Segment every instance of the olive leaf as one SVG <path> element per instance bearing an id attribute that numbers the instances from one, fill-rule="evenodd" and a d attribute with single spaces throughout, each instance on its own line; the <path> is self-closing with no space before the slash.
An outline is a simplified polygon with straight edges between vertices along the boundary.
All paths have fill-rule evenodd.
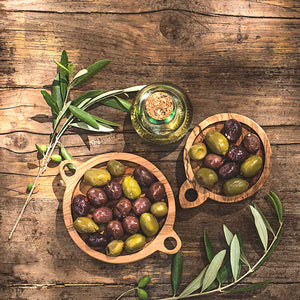
<path id="1" fill-rule="evenodd" d="M 52 85 L 51 96 L 53 100 L 54 100 L 57 105 L 59 110 L 61 110 L 63 106 L 63 100 L 61 95 L 60 86 L 59 78 L 59 74 L 57 74 L 57 75 L 53 81 Z"/>
<path id="2" fill-rule="evenodd" d="M 136 92 L 139 91 L 147 85 L 138 85 L 140 86 L 135 86 L 124 89 L 124 93 Z"/>
<path id="3" fill-rule="evenodd" d="M 206 270 L 207 270 L 208 266 L 206 266 L 194 280 L 186 287 L 178 297 L 179 298 L 183 298 L 191 294 L 195 291 L 201 288 Z"/>
<path id="4" fill-rule="evenodd" d="M 70 76 L 72 77 L 73 73 L 74 67 L 73 63 L 69 63 L 67 68 L 69 71 Z"/>
<path id="5" fill-rule="evenodd" d="M 263 282 L 262 282 L 239 288 L 235 288 L 227 290 L 224 290 L 224 292 L 229 293 L 234 293 L 250 291 L 255 290 L 264 286 L 270 283 L 271 281 L 272 280 L 268 280 Z"/>
<path id="6" fill-rule="evenodd" d="M 65 99 L 67 91 L 69 80 L 69 74 L 70 72 L 68 68 L 68 58 L 67 54 L 65 50 L 63 50 L 61 56 L 60 64 L 59 77 L 61 92 L 62 98 Z"/>
<path id="7" fill-rule="evenodd" d="M 84 122 L 92 127 L 96 129 L 99 129 L 99 125 L 92 115 L 85 111 L 79 108 L 72 105 L 69 105 L 69 109 L 74 116 L 80 120 Z"/>
<path id="8" fill-rule="evenodd" d="M 98 132 L 111 132 L 115 130 L 111 127 L 112 126 L 106 125 L 98 124 L 98 129 L 95 129 L 97 128 L 91 126 L 84 122 L 76 122 L 69 124 L 73 127 L 75 127 L 77 128 L 89 131 Z"/>
<path id="9" fill-rule="evenodd" d="M 280 200 L 276 194 L 274 192 L 270 191 L 269 195 L 268 193 L 267 195 L 271 201 L 276 211 L 280 225 L 282 222 L 282 205 Z"/>
<path id="10" fill-rule="evenodd" d="M 233 234 L 232 233 L 224 223 L 223 225 L 223 229 L 226 241 L 228 245 L 229 247 L 232 240 L 233 236 Z"/>
<path id="11" fill-rule="evenodd" d="M 243 250 L 243 245 L 242 240 L 239 233 L 238 232 L 236 233 L 240 243 L 240 260 L 250 268 L 250 265 Z M 228 245 L 229 246 L 230 246 L 233 236 L 232 232 L 231 232 L 225 224 L 223 224 L 223 228 L 226 241 Z"/>
<path id="12" fill-rule="evenodd" d="M 67 102 L 59 112 L 54 123 L 54 131 L 55 131 L 62 118 L 64 117 L 68 109 L 71 104 L 71 102 Z"/>
<path id="13" fill-rule="evenodd" d="M 237 235 L 235 234 L 231 242 L 230 247 L 230 258 L 231 268 L 234 280 L 236 281 L 238 277 L 239 266 L 240 256 L 240 247 Z"/>
<path id="14" fill-rule="evenodd" d="M 266 226 L 261 216 L 257 210 L 252 206 L 250 205 L 251 212 L 254 218 L 256 228 L 261 241 L 265 251 L 267 250 L 268 240 L 268 235 Z"/>
<path id="15" fill-rule="evenodd" d="M 230 264 L 229 260 L 226 260 L 225 264 L 221 267 L 218 273 L 218 277 L 217 277 L 220 284 L 224 283 L 224 282 L 232 277 L 231 265 Z"/>
<path id="16" fill-rule="evenodd" d="M 213 248 L 207 233 L 208 232 L 204 231 L 204 241 L 207 257 L 209 261 L 210 262 L 211 262 L 215 255 Z"/>
<path id="17" fill-rule="evenodd" d="M 202 288 L 201 292 L 205 291 L 214 281 L 217 277 L 218 272 L 221 267 L 223 261 L 226 253 L 226 250 L 221 250 L 220 252 L 215 255 L 213 259 L 209 265 L 204 277 L 203 282 Z"/>
<path id="18" fill-rule="evenodd" d="M 79 96 L 73 100 L 72 99 L 72 104 L 73 106 L 77 106 L 84 100 L 88 98 L 92 99 L 93 98 L 104 93 L 106 91 L 102 90 L 91 90 L 89 91 L 84 93 Z"/>
<path id="19" fill-rule="evenodd" d="M 54 59 L 52 60 L 62 69 L 69 73 L 70 73 L 70 69 L 69 71 L 68 67 L 66 67 L 61 63 Z"/>
<path id="20" fill-rule="evenodd" d="M 70 85 L 72 85 L 74 81 L 78 78 L 79 78 L 88 73 L 88 70 L 87 69 L 83 69 L 79 71 L 78 72 L 74 77 L 71 82 Z"/>
<path id="21" fill-rule="evenodd" d="M 236 234 L 238 238 L 240 246 L 240 260 L 249 267 L 250 270 L 251 268 L 250 264 L 244 252 L 243 247 L 243 242 L 241 237 L 239 233 L 237 232 Z"/>
<path id="22" fill-rule="evenodd" d="M 120 124 L 107 120 L 104 119 L 96 116 L 94 114 L 93 116 L 95 119 L 96 120 L 99 122 L 104 124 L 113 126 L 118 127 L 120 126 Z"/>
<path id="23" fill-rule="evenodd" d="M 101 105 L 107 106 L 112 108 L 120 110 L 124 112 L 129 112 L 131 107 L 131 103 L 128 101 L 119 97 L 117 98 L 119 99 L 115 98 L 108 98 L 101 101 Z"/>
<path id="24" fill-rule="evenodd" d="M 266 227 L 273 235 L 275 238 L 275 234 L 271 226 L 266 218 L 260 209 L 256 204 L 253 204 L 254 208 L 258 211 L 262 218 L 266 226 Z"/>
<path id="25" fill-rule="evenodd" d="M 72 85 L 75 87 L 76 86 L 86 81 L 92 77 L 105 67 L 112 61 L 109 60 L 101 60 L 91 65 L 86 69 L 88 72 L 79 77 L 74 80 Z"/>
<path id="26" fill-rule="evenodd" d="M 59 110 L 59 109 L 56 103 L 49 93 L 47 91 L 43 90 L 41 90 L 41 95 L 42 93 L 43 97 L 48 105 L 53 109 L 56 114 L 58 114 Z"/>
<path id="27" fill-rule="evenodd" d="M 183 267 L 183 259 L 179 251 L 173 257 L 172 269 L 171 274 L 172 283 L 173 291 L 173 295 L 175 296 L 181 282 L 182 273 Z"/>
<path id="28" fill-rule="evenodd" d="M 270 256 L 276 248 L 281 239 L 282 234 L 283 230 L 282 232 L 282 227 L 281 227 L 279 232 L 271 247 L 269 248 L 267 253 L 261 261 L 256 265 L 255 269 L 259 268 Z"/>

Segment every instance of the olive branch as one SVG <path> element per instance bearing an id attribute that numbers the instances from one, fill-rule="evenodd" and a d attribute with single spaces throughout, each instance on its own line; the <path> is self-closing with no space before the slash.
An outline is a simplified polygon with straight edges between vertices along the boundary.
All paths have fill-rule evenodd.
<path id="1" fill-rule="evenodd" d="M 267 195 L 273 206 L 277 214 L 279 226 L 276 232 L 273 230 L 268 221 L 258 206 L 254 204 L 249 206 L 253 216 L 256 229 L 264 250 L 263 254 L 255 264 L 251 266 L 244 252 L 242 239 L 238 232 L 234 234 L 230 231 L 226 225 L 223 225 L 224 236 L 229 249 L 224 249 L 215 254 L 211 243 L 207 233 L 204 231 L 204 243 L 207 256 L 209 263 L 199 274 L 195 279 L 190 282 L 178 296 L 176 296 L 181 280 L 183 268 L 183 259 L 179 251 L 173 257 L 171 276 L 171 280 L 173 289 L 173 297 L 161 298 L 158 300 L 175 300 L 185 298 L 189 298 L 198 297 L 211 294 L 218 292 L 225 293 L 233 293 L 251 291 L 263 287 L 272 281 L 269 280 L 251 285 L 246 287 L 234 288 L 234 286 L 259 268 L 270 256 L 277 246 L 281 238 L 283 225 L 282 216 L 282 205 L 280 199 L 274 192 L 270 191 Z M 120 295 L 117 300 L 127 293 L 138 290 L 136 287 Z M 268 241 L 268 231 L 272 234 L 273 238 L 269 245 Z M 246 266 L 247 271 L 241 276 L 242 265 Z M 143 300 L 148 298 L 143 296 L 138 293 L 138 297 Z M 229 258 L 225 258 L 227 251 Z"/>
<path id="2" fill-rule="evenodd" d="M 35 145 L 39 153 L 43 158 L 39 166 L 37 174 L 33 183 L 30 183 L 27 187 L 28 196 L 14 226 L 11 231 L 8 240 L 11 239 L 24 213 L 27 206 L 31 200 L 40 176 L 46 171 L 48 165 L 51 160 L 58 163 L 63 159 L 73 159 L 70 153 L 65 149 L 60 140 L 64 133 L 71 127 L 79 128 L 85 130 L 96 132 L 108 133 L 114 131 L 114 127 L 120 126 L 119 124 L 106 120 L 85 111 L 93 105 L 98 104 L 106 106 L 125 112 L 129 112 L 131 108 L 131 103 L 119 96 L 124 95 L 128 97 L 127 93 L 138 91 L 145 86 L 136 86 L 124 89 L 108 91 L 102 90 L 91 90 L 70 101 L 70 95 L 71 89 L 85 82 L 107 66 L 111 62 L 108 60 L 100 60 L 86 68 L 81 70 L 73 77 L 74 64 L 68 61 L 66 50 L 62 51 L 60 62 L 53 60 L 59 66 L 59 71 L 52 84 L 51 91 L 51 96 L 46 90 L 41 90 L 42 96 L 52 111 L 53 128 L 48 145 Z M 69 163 L 68 167 L 71 171 L 75 171 L 75 166 Z M 59 145 L 61 155 L 53 153 Z"/>

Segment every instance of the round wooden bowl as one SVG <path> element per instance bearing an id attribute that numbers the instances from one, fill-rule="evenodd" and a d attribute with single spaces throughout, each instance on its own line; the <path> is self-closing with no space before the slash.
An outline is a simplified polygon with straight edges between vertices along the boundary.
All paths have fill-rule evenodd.
<path id="1" fill-rule="evenodd" d="M 175 254 L 181 247 L 181 240 L 173 229 L 175 218 L 176 209 L 174 196 L 171 188 L 167 180 L 160 170 L 147 160 L 134 154 L 113 152 L 97 156 L 85 162 L 81 162 L 74 160 L 66 160 L 61 163 L 59 167 L 60 174 L 66 185 L 63 201 L 63 216 L 66 227 L 71 237 L 80 249 L 89 255 L 96 259 L 104 262 L 117 264 L 134 262 L 142 259 L 150 255 L 156 251 L 160 251 L 169 254 Z M 80 185 L 85 171 L 94 167 L 104 167 L 108 161 L 113 159 L 121 161 L 128 167 L 126 170 L 126 175 L 131 175 L 136 166 L 141 165 L 147 168 L 160 182 L 164 184 L 166 192 L 166 196 L 168 204 L 168 213 L 164 224 L 159 232 L 154 238 L 154 239 L 148 242 L 141 251 L 132 254 L 128 254 L 112 257 L 93 249 L 88 246 L 73 227 L 73 219 L 71 209 L 71 205 L 73 197 L 80 192 Z M 69 177 L 65 174 L 64 169 L 66 165 L 71 163 L 76 166 L 76 171 L 74 175 Z M 175 248 L 171 249 L 167 249 L 165 245 L 165 240 L 168 238 L 174 238 L 176 242 Z"/>
<path id="2" fill-rule="evenodd" d="M 231 113 L 223 113 L 214 115 L 206 119 L 194 128 L 186 142 L 183 155 L 183 159 L 187 180 L 182 185 L 179 192 L 179 200 L 182 208 L 192 208 L 200 205 L 209 198 L 219 202 L 230 203 L 237 202 L 249 197 L 261 189 L 268 177 L 270 172 L 271 162 L 271 146 L 264 130 L 256 123 L 252 120 L 242 115 Z M 261 144 L 261 148 L 257 154 L 263 157 L 264 165 L 261 171 L 250 180 L 250 188 L 245 192 L 241 194 L 233 196 L 226 196 L 220 193 L 219 190 L 215 189 L 210 190 L 200 185 L 195 179 L 194 172 L 201 166 L 202 162 L 197 162 L 190 160 L 189 153 L 188 154 L 190 148 L 194 143 L 198 143 L 203 141 L 207 132 L 211 130 L 221 131 L 225 122 L 230 119 L 236 119 L 241 123 L 242 129 L 242 135 L 234 144 L 239 145 L 242 141 L 245 135 L 250 132 L 255 133 L 260 138 Z M 197 192 L 197 196 L 196 200 L 191 202 L 186 199 L 186 193 L 189 189 L 193 189 Z"/>

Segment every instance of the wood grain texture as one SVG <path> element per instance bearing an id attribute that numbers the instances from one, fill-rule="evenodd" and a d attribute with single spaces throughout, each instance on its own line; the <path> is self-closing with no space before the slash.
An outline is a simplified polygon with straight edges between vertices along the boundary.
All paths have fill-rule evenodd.
<path id="1" fill-rule="evenodd" d="M 58 59 L 62 49 L 66 49 L 77 71 L 100 59 L 111 59 L 112 63 L 100 74 L 73 92 L 72 98 L 89 89 L 112 89 L 163 81 L 171 82 L 178 85 L 188 93 L 194 108 L 193 127 L 212 114 L 233 112 L 248 116 L 260 125 L 266 131 L 272 147 L 272 171 L 263 189 L 250 199 L 234 204 L 223 204 L 208 200 L 201 207 L 187 211 L 180 209 L 178 203 L 178 187 L 186 180 L 182 158 L 186 138 L 175 145 L 163 147 L 148 144 L 137 137 L 126 114 L 101 107 L 92 108 L 93 114 L 122 124 L 117 131 L 109 135 L 87 134 L 78 130 L 68 131 L 62 141 L 75 159 L 86 161 L 96 155 L 114 151 L 135 153 L 155 164 L 165 175 L 173 190 L 178 205 L 174 228 L 182 241 L 184 262 L 183 285 L 188 284 L 207 263 L 204 251 L 203 231 L 207 230 L 216 252 L 226 245 L 221 233 L 223 222 L 233 231 L 239 230 L 243 238 L 245 250 L 250 262 L 256 261 L 261 251 L 248 205 L 253 201 L 260 205 L 273 227 L 277 226 L 276 217 L 262 197 L 272 188 L 279 194 L 283 202 L 285 223 L 282 241 L 270 258 L 257 272 L 244 281 L 244 286 L 271 278 L 274 282 L 262 290 L 235 296 L 210 295 L 208 299 L 299 299 L 300 239 L 299 233 L 300 115 L 299 95 L 300 89 L 300 2 L 295 0 L 253 0 L 132 1 L 89 0 L 85 1 L 31 0 L 0 0 L 0 119 L 0 170 L 1 176 L 0 227 L 0 250 L 3 258 L 0 264 L 0 299 L 115 299 L 118 294 L 135 285 L 137 279 L 146 274 L 151 276 L 150 299 L 157 299 L 171 294 L 170 275 L 171 258 L 165 254 L 157 252 L 145 259 L 122 267 L 99 262 L 83 253 L 71 240 L 63 223 L 62 200 L 65 188 L 58 174 L 58 165 L 51 165 L 40 180 L 39 193 L 35 194 L 12 240 L 8 244 L 7 237 L 24 202 L 26 185 L 34 179 L 38 162 L 33 143 L 47 143 L 51 127 L 50 113 L 38 90 L 44 88 L 48 90 L 57 70 L 52 58 Z M 125 299 L 137 299 L 133 294 Z"/>

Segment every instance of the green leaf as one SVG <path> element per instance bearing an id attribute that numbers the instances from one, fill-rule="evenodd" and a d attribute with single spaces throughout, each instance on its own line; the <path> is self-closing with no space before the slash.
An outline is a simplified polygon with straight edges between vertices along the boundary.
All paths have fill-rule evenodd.
<path id="1" fill-rule="evenodd" d="M 207 233 L 208 232 L 204 231 L 204 241 L 207 257 L 209 261 L 210 262 L 211 262 L 215 255 L 213 248 Z"/>
<path id="2" fill-rule="evenodd" d="M 131 110 L 126 107 L 131 107 L 131 103 L 129 101 L 122 99 L 122 101 L 120 101 L 121 98 L 118 99 L 114 98 L 108 98 L 106 99 L 101 100 L 101 105 L 108 106 L 119 110 L 124 112 L 128 112 Z"/>
<path id="3" fill-rule="evenodd" d="M 269 192 L 268 196 L 270 199 L 275 209 L 278 216 L 278 219 L 281 224 L 282 222 L 282 206 L 281 202 L 279 198 L 274 192 L 270 191 L 270 194 Z"/>
<path id="4" fill-rule="evenodd" d="M 70 73 L 70 69 L 69 71 L 68 67 L 66 67 L 61 63 L 54 59 L 53 59 L 56 64 L 62 69 L 69 73 Z"/>
<path id="5" fill-rule="evenodd" d="M 178 289 L 180 285 L 182 275 L 183 263 L 183 259 L 179 251 L 173 257 L 172 269 L 171 274 L 172 283 L 173 291 L 173 295 L 175 296 Z"/>
<path id="6" fill-rule="evenodd" d="M 224 283 L 224 282 L 232 277 L 232 274 L 230 262 L 227 260 L 223 266 L 220 269 L 218 273 L 218 277 L 217 277 L 220 284 Z"/>
<path id="7" fill-rule="evenodd" d="M 230 245 L 230 260 L 232 273 L 235 281 L 237 280 L 238 276 L 239 265 L 240 257 L 240 247 L 237 235 L 235 234 Z"/>
<path id="8" fill-rule="evenodd" d="M 227 290 L 223 290 L 223 292 L 229 293 L 233 293 L 244 292 L 255 290 L 264 286 L 270 283 L 271 281 L 272 280 L 269 280 L 259 283 L 254 284 L 240 288 L 235 288 Z"/>
<path id="9" fill-rule="evenodd" d="M 97 124 L 99 128 L 97 129 L 91 126 L 84 122 L 77 122 L 69 124 L 73 127 L 74 127 L 85 130 L 89 131 L 98 132 L 110 132 L 114 131 L 114 129 L 108 125 Z"/>
<path id="10" fill-rule="evenodd" d="M 117 96 L 114 97 L 117 99 L 121 106 L 123 106 L 127 112 L 130 112 L 132 105 L 130 102 L 124 99 Z"/>
<path id="11" fill-rule="evenodd" d="M 56 118 L 56 119 L 54 123 L 54 133 L 56 129 L 62 118 L 65 116 L 68 109 L 71 104 L 71 102 L 67 102 L 60 111 Z"/>
<path id="12" fill-rule="evenodd" d="M 281 238 L 282 234 L 282 227 L 281 227 L 277 237 L 275 241 L 264 257 L 260 262 L 255 268 L 256 269 L 258 269 L 270 256 L 276 248 Z"/>
<path id="13" fill-rule="evenodd" d="M 264 222 L 261 216 L 257 210 L 252 206 L 250 204 L 250 207 L 252 214 L 254 218 L 256 228 L 261 241 L 265 251 L 267 250 L 268 242 L 268 235 L 266 227 Z"/>
<path id="14" fill-rule="evenodd" d="M 240 257 L 241 262 L 242 262 L 248 266 L 250 269 L 251 267 L 249 261 L 248 261 L 243 249 L 243 242 L 241 237 L 239 233 L 238 232 L 236 233 L 239 241 L 241 254 Z"/>
<path id="15" fill-rule="evenodd" d="M 136 92 L 139 91 L 145 87 L 147 85 L 138 85 L 140 86 L 135 86 L 124 89 L 124 93 Z"/>
<path id="16" fill-rule="evenodd" d="M 120 125 L 111 121 L 103 119 L 94 115 L 92 116 L 99 122 L 104 124 L 113 126 L 117 127 L 121 126 Z"/>
<path id="17" fill-rule="evenodd" d="M 57 105 L 56 103 L 48 92 L 44 90 L 41 90 L 41 94 L 42 94 L 47 104 L 53 109 L 56 114 L 58 114 L 59 110 Z"/>
<path id="18" fill-rule="evenodd" d="M 267 229 L 273 234 L 274 237 L 275 235 L 275 234 L 271 226 L 266 218 L 260 209 L 256 204 L 253 204 L 254 208 L 258 211 L 262 218 L 265 224 Z"/>
<path id="19" fill-rule="evenodd" d="M 60 67 L 59 76 L 61 91 L 63 101 L 65 101 L 69 80 L 69 75 L 68 62 L 68 58 L 67 54 L 65 50 L 63 50 L 61 55 L 61 59 L 60 64 L 64 67 Z"/>
<path id="20" fill-rule="evenodd" d="M 72 99 L 72 104 L 73 106 L 77 106 L 84 100 L 88 98 L 92 98 L 91 99 L 104 93 L 106 91 L 102 90 L 91 90 L 87 92 L 86 93 L 82 94 L 73 100 Z"/>
<path id="21" fill-rule="evenodd" d="M 69 71 L 70 77 L 72 77 L 74 69 L 74 67 L 73 63 L 69 63 L 68 65 L 68 69 Z"/>
<path id="22" fill-rule="evenodd" d="M 99 125 L 92 115 L 85 111 L 79 108 L 72 105 L 71 106 L 70 104 L 69 109 L 74 116 L 80 120 L 84 122 L 92 127 L 96 129 L 99 129 Z"/>
<path id="23" fill-rule="evenodd" d="M 54 101 L 55 101 L 57 105 L 59 110 L 61 110 L 63 106 L 63 100 L 61 95 L 60 86 L 59 78 L 59 74 L 58 73 L 54 80 L 52 84 L 51 96 Z"/>
<path id="24" fill-rule="evenodd" d="M 206 270 L 207 270 L 208 266 L 206 266 L 194 280 L 185 288 L 179 296 L 179 297 L 183 298 L 191 294 L 195 291 L 201 288 Z"/>
<path id="25" fill-rule="evenodd" d="M 105 67 L 110 63 L 110 60 L 101 60 L 91 65 L 87 68 L 87 73 L 74 80 L 73 85 L 74 87 L 86 81 L 92 77 Z"/>
<path id="26" fill-rule="evenodd" d="M 223 224 L 223 229 L 226 241 L 228 245 L 229 246 L 230 246 L 233 236 L 232 232 L 231 232 L 225 224 Z"/>
<path id="27" fill-rule="evenodd" d="M 71 86 L 73 82 L 78 78 L 79 78 L 88 73 L 88 70 L 87 69 L 83 69 L 81 70 L 76 74 L 72 80 L 71 84 Z"/>
<path id="28" fill-rule="evenodd" d="M 203 284 L 201 292 L 205 291 L 214 281 L 217 277 L 218 272 L 221 267 L 223 261 L 226 253 L 226 250 L 222 250 L 217 254 L 215 256 L 209 265 L 204 277 L 203 282 Z"/>

